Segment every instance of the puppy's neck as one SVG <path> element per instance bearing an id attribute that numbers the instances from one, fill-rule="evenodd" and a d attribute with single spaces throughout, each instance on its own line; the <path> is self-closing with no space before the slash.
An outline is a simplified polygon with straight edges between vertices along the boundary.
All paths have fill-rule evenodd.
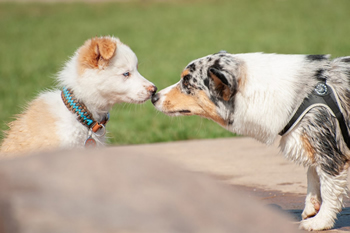
<path id="1" fill-rule="evenodd" d="M 97 85 L 93 85 L 87 81 L 82 81 L 84 77 L 79 76 L 77 69 L 75 56 L 70 60 L 59 74 L 57 78 L 60 88 L 65 87 L 70 89 L 74 94 L 77 100 L 85 105 L 92 115 L 95 120 L 99 121 L 103 120 L 113 105 L 114 104 L 109 102 L 105 100 L 99 91 Z"/>
<path id="2" fill-rule="evenodd" d="M 77 99 L 86 106 L 93 116 L 95 120 L 99 121 L 103 120 L 110 110 L 112 106 L 107 102 L 100 98 L 99 93 L 93 92 L 95 91 L 87 92 L 82 90 L 76 89 L 72 89 Z"/>

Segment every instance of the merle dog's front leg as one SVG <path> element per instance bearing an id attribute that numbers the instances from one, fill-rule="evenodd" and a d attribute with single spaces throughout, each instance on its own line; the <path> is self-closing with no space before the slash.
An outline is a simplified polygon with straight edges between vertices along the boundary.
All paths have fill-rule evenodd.
<path id="1" fill-rule="evenodd" d="M 304 220 L 308 218 L 312 217 L 316 215 L 320 209 L 322 200 L 321 199 L 320 186 L 320 182 L 319 177 L 314 166 L 310 166 L 308 169 L 307 174 L 307 195 L 305 201 L 305 207 L 302 214 L 302 219 Z"/>
<path id="2" fill-rule="evenodd" d="M 347 170 L 344 166 L 344 170 L 337 175 L 333 175 L 327 174 L 324 170 L 319 167 L 315 169 L 320 181 L 320 191 L 322 202 L 319 212 L 313 217 L 303 220 L 300 225 L 300 228 L 311 231 L 312 230 L 324 230 L 332 228 L 334 224 L 337 214 L 341 211 L 342 207 L 342 201 L 347 189 Z"/>

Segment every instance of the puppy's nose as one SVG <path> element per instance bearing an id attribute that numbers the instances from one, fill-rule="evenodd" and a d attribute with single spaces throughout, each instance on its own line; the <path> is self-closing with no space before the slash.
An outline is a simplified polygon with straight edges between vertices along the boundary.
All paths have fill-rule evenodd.
<path id="1" fill-rule="evenodd" d="M 150 85 L 147 89 L 153 96 L 157 91 L 157 87 L 153 85 L 151 87 Z"/>
<path id="2" fill-rule="evenodd" d="M 158 92 L 157 94 L 153 94 L 151 100 L 151 101 L 153 105 L 159 100 L 159 97 Z"/>

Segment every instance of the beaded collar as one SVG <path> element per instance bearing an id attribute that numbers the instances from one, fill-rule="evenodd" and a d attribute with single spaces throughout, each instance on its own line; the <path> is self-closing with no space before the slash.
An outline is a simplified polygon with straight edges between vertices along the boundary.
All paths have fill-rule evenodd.
<path id="1" fill-rule="evenodd" d="M 84 103 L 81 102 L 77 100 L 73 93 L 71 89 L 64 87 L 61 93 L 61 97 L 64 103 L 68 109 L 72 112 L 77 115 L 77 120 L 82 124 L 89 128 L 89 133 L 87 141 L 86 139 L 85 145 L 87 146 L 88 143 L 91 143 L 95 145 L 96 143 L 92 137 L 91 138 L 92 132 L 95 133 L 98 131 L 102 128 L 104 129 L 105 128 L 105 124 L 108 122 L 109 118 L 109 113 L 107 113 L 103 120 L 101 122 L 95 121 L 91 113 L 87 108 Z M 105 134 L 105 130 L 101 135 L 96 135 L 98 136 L 102 136 Z"/>

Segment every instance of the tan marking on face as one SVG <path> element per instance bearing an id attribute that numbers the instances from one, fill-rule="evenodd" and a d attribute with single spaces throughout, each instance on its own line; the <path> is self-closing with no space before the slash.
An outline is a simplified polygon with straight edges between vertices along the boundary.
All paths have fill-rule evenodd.
<path id="1" fill-rule="evenodd" d="M 50 149 L 57 148 L 60 144 L 60 140 L 57 134 L 56 119 L 46 110 L 50 108 L 43 99 L 37 99 L 32 102 L 24 113 L 19 115 L 17 119 L 9 124 L 10 129 L 6 133 L 6 137 L 2 143 L 0 151 L 7 154 L 6 157 L 9 157 L 14 154 L 18 153 L 22 153 L 45 149 Z"/>
<path id="2" fill-rule="evenodd" d="M 313 162 L 315 162 L 315 153 L 316 153 L 314 148 L 310 143 L 308 136 L 305 134 L 304 133 L 301 137 L 302 142 L 305 150 L 309 159 Z"/>
<path id="3" fill-rule="evenodd" d="M 181 78 L 182 78 L 187 75 L 189 74 L 189 70 L 187 69 L 185 69 L 181 74 Z"/>
<path id="4" fill-rule="evenodd" d="M 78 61 L 78 71 L 80 75 L 83 74 L 86 69 L 94 69 L 103 68 L 108 66 L 110 60 L 115 54 L 117 46 L 115 41 L 110 38 L 106 37 L 100 38 L 94 38 L 87 41 L 84 44 L 79 50 Z"/>
<path id="5" fill-rule="evenodd" d="M 205 112 L 201 115 L 199 116 L 205 117 L 211 119 L 216 122 L 222 125 L 222 126 L 226 126 L 225 120 L 220 116 L 217 113 L 215 104 L 210 100 L 204 91 L 199 91 L 198 94 L 198 98 L 200 101 L 201 106 L 204 111 Z"/>
<path id="6" fill-rule="evenodd" d="M 188 95 L 180 91 L 179 86 L 175 86 L 174 88 L 167 93 L 163 102 L 162 108 L 164 112 L 178 112 L 182 110 L 188 110 L 192 112 L 183 114 L 186 115 L 196 115 L 210 119 L 224 126 L 226 125 L 224 119 L 220 116 L 217 113 L 215 104 L 210 100 L 204 91 L 198 91 L 193 95 Z"/>

